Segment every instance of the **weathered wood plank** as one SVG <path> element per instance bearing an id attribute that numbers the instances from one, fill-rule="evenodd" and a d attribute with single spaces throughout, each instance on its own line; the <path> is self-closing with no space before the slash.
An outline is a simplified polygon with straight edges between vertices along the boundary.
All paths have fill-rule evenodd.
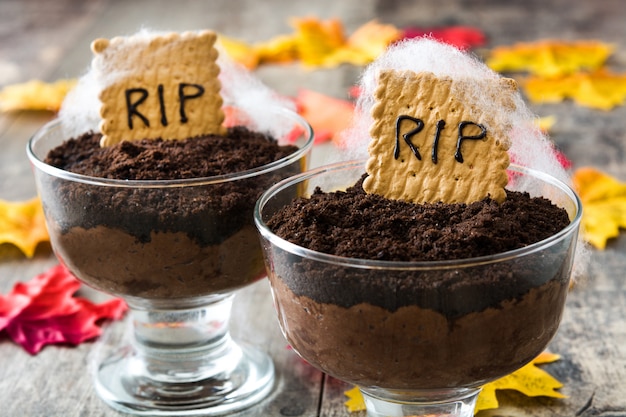
<path id="1" fill-rule="evenodd" d="M 4 0 L 0 4 L 0 64 L 11 63 L 0 67 L 0 85 L 35 78 L 54 79 L 81 75 L 91 60 L 89 45 L 93 38 L 133 33 L 143 27 L 158 30 L 182 30 L 212 28 L 226 35 L 252 42 L 290 32 L 289 17 L 313 15 L 323 18 L 340 17 L 349 32 L 372 18 L 401 27 L 412 25 L 426 27 L 461 24 L 482 28 L 488 36 L 489 46 L 547 38 L 570 39 L 596 39 L 615 43 L 616 50 L 609 63 L 613 70 L 626 72 L 626 6 L 622 0 L 605 0 L 597 2 L 562 0 L 465 1 L 327 0 L 313 3 L 288 1 L 216 0 L 212 2 L 155 0 L 106 0 L 84 1 Z M 604 251 L 593 251 L 585 281 L 577 284 L 570 293 L 561 328 L 549 349 L 563 357 L 558 361 L 543 367 L 566 384 L 562 390 L 568 399 L 527 398 L 514 392 L 499 392 L 500 409 L 479 416 L 626 416 L 626 280 L 622 274 L 626 267 L 626 236 L 621 236 Z M 95 397 L 88 369 L 93 342 L 76 347 L 48 346 L 34 358 L 0 335 L 0 416 L 120 416 Z M 262 348 L 271 353 L 277 368 L 277 387 L 270 397 L 258 405 L 235 416 L 363 417 L 364 413 L 350 415 L 343 405 L 348 384 L 323 375 L 297 357 L 281 336 L 266 281 L 261 281 L 244 290 L 236 297 L 233 318 L 233 337 Z M 586 109 L 571 103 L 531 107 L 541 116 L 554 115 L 558 118 L 552 134 L 557 145 L 572 159 L 575 167 L 594 165 L 626 181 L 625 106 L 606 112 Z M 22 200 L 34 196 L 34 184 L 24 149 L 29 136 L 52 116 L 48 113 L 18 113 L 0 115 L 0 199 Z M 293 65 L 261 67 L 256 74 L 279 93 L 293 96 L 303 87 L 338 97 L 347 97 L 347 88 L 355 83 L 361 69 L 347 65 L 333 69 L 312 71 Z M 27 280 L 57 263 L 48 246 L 42 244 L 34 259 L 26 259 L 11 245 L 0 245 L 0 292 L 7 293 L 17 281 Z M 117 322 L 109 328 L 113 337 L 124 333 L 126 322 Z M 320 165 L 330 148 L 315 149 L 314 164 Z M 89 297 L 100 298 L 92 290 L 83 290 Z"/>

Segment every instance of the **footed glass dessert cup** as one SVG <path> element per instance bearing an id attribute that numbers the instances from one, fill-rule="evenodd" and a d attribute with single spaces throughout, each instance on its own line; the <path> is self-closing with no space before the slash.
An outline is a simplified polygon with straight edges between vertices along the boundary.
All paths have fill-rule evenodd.
<path id="1" fill-rule="evenodd" d="M 368 416 L 381 417 L 420 416 L 473 417 L 476 398 L 483 384 L 504 376 L 522 367 L 544 350 L 556 332 L 560 322 L 568 289 L 581 215 L 581 205 L 577 196 L 567 185 L 543 173 L 515 166 L 509 168 L 510 183 L 507 188 L 545 197 L 568 212 L 571 222 L 564 230 L 536 244 L 491 256 L 457 260 L 425 262 L 398 262 L 349 258 L 320 253 L 284 240 L 272 232 L 266 222 L 280 209 L 298 195 L 310 195 L 318 185 L 323 191 L 337 191 L 353 185 L 365 171 L 364 160 L 326 166 L 282 181 L 265 192 L 256 204 L 255 221 L 260 232 L 273 296 L 282 332 L 295 351 L 305 360 L 323 372 L 359 387 L 365 398 Z"/>
<path id="2" fill-rule="evenodd" d="M 298 135 L 296 152 L 267 165 L 237 173 L 187 180 L 116 180 L 84 176 L 56 168 L 44 162 L 49 151 L 67 140 L 59 121 L 52 122 L 35 134 L 28 144 L 27 153 L 31 161 L 54 252 L 60 261 L 85 284 L 109 294 L 123 298 L 129 306 L 133 335 L 109 355 L 100 359 L 94 368 L 95 387 L 100 397 L 115 410 L 137 415 L 164 416 L 225 415 L 253 405 L 270 393 L 274 385 L 274 365 L 269 355 L 253 347 L 233 341 L 228 330 L 233 296 L 237 290 L 265 276 L 262 251 L 253 219 L 254 204 L 262 192 L 273 184 L 306 169 L 313 140 L 313 133 L 309 125 L 295 113 L 281 109 L 276 111 L 273 122 L 284 124 L 290 139 Z M 241 124 L 234 118 L 246 115 L 230 113 L 233 126 Z"/>

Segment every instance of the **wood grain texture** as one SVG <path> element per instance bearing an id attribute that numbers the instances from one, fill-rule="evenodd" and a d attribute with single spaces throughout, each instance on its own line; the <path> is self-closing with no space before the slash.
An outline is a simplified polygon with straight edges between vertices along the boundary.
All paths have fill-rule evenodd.
<path id="1" fill-rule="evenodd" d="M 514 0 L 505 2 L 496 0 L 420 0 L 326 0 L 315 2 L 276 0 L 216 0 L 203 2 L 194 0 L 91 0 L 0 0 L 0 85 L 36 78 L 48 80 L 82 75 L 92 59 L 88 44 L 95 38 L 134 33 L 141 28 L 178 31 L 207 28 L 247 41 L 266 40 L 273 36 L 290 32 L 289 17 L 298 16 L 338 17 L 345 23 L 348 33 L 373 18 L 402 27 L 410 26 L 433 27 L 457 24 L 478 27 L 488 35 L 488 46 L 475 52 L 483 56 L 489 47 L 545 38 L 562 39 L 597 39 L 615 44 L 616 51 L 608 63 L 613 70 L 626 73 L 626 3 L 622 0 Z M 622 235 L 604 251 L 591 250 L 591 261 L 569 295 L 561 328 L 548 349 L 561 355 L 561 360 L 542 367 L 563 382 L 566 399 L 528 398 L 511 391 L 499 392 L 500 409 L 481 413 L 478 417 L 626 416 L 626 236 Z M 0 417 L 97 416 L 110 417 L 121 416 L 102 403 L 93 392 L 89 370 L 90 353 L 97 341 L 76 347 L 49 346 L 36 356 L 30 356 L 2 334 L 0 338 Z M 277 386 L 266 401 L 234 416 L 364 417 L 364 413 L 349 414 L 343 405 L 348 384 L 319 373 L 291 352 L 280 332 L 266 280 L 244 289 L 236 298 L 232 326 L 235 339 L 263 348 L 273 357 L 277 370 Z M 557 116 L 552 138 L 577 167 L 592 165 L 626 181 L 626 106 L 607 112 L 595 111 L 567 103 L 531 107 L 540 116 Z M 35 196 L 34 180 L 24 151 L 28 138 L 54 115 L 44 112 L 19 112 L 0 115 L 0 200 L 23 200 Z M 347 97 L 347 89 L 357 81 L 361 68 L 346 65 L 326 70 L 305 70 L 297 64 L 260 67 L 256 75 L 281 94 L 294 95 L 303 87 L 341 98 Z M 32 259 L 26 259 L 12 245 L 0 245 L 0 291 L 7 294 L 16 282 L 27 280 L 57 263 L 48 245 L 43 244 Z M 314 165 L 321 165 L 332 146 L 315 148 Z M 108 331 L 114 338 L 124 333 L 127 322 L 112 323 Z M 98 300 L 104 296 L 86 288 L 80 292 Z"/>

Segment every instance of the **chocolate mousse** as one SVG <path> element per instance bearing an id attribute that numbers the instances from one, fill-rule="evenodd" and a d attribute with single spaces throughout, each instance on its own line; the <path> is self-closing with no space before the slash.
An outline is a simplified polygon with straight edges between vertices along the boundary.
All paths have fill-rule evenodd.
<path id="1" fill-rule="evenodd" d="M 80 271 L 84 280 L 97 288 L 112 293 L 150 299 L 184 298 L 230 291 L 264 275 L 262 255 L 252 217 L 253 204 L 264 190 L 279 179 L 299 172 L 301 168 L 298 161 L 268 173 L 234 181 L 224 177 L 222 181 L 208 180 L 203 184 L 201 179 L 259 168 L 292 154 L 298 147 L 279 145 L 274 138 L 242 127 L 229 128 L 226 135 L 208 135 L 181 140 L 154 139 L 122 142 L 108 147 L 99 147 L 101 133 L 90 133 L 68 140 L 48 153 L 45 163 L 60 169 L 85 176 L 131 181 L 128 187 L 123 183 L 95 187 L 87 183 L 61 180 L 55 181 L 44 192 L 54 193 L 63 203 L 45 207 L 53 229 L 51 236 L 58 255 L 72 270 Z M 159 180 L 183 180 L 197 179 L 193 186 L 159 186 Z M 132 180 L 142 180 L 144 187 L 133 185 Z"/>
<path id="2" fill-rule="evenodd" d="M 556 332 L 568 287 L 570 254 L 564 257 L 547 249 L 503 263 L 482 262 L 489 256 L 526 247 L 556 234 L 570 223 L 567 212 L 544 198 L 532 197 L 525 192 L 508 191 L 504 202 L 498 203 L 488 198 L 468 204 L 410 203 L 363 192 L 362 179 L 344 191 L 325 192 L 318 189 L 308 198 L 297 198 L 274 214 L 267 222 L 268 228 L 278 236 L 296 245 L 316 251 L 347 258 L 405 262 L 451 261 L 438 270 L 430 267 L 407 269 L 345 267 L 339 262 L 325 262 L 280 251 L 274 253 L 271 281 L 281 319 L 287 321 L 289 342 L 299 354 L 321 369 L 339 378 L 364 387 L 382 387 L 388 389 L 424 389 L 474 386 L 512 372 L 537 355 Z M 452 267 L 456 259 L 476 258 L 475 267 L 467 269 Z M 524 321 L 533 325 L 520 326 Z"/>

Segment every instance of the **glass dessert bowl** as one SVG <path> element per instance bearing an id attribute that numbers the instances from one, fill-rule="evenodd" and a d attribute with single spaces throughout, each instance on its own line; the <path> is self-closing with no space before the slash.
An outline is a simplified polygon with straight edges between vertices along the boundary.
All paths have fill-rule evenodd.
<path id="1" fill-rule="evenodd" d="M 569 284 L 581 214 L 580 200 L 568 186 L 543 173 L 515 166 L 509 168 L 510 183 L 507 188 L 545 197 L 566 210 L 570 221 L 569 225 L 549 238 L 522 248 L 487 256 L 456 260 L 409 262 L 371 260 L 345 257 L 314 251 L 281 238 L 268 226 L 268 221 L 297 195 L 311 195 L 317 186 L 326 191 L 342 190 L 356 183 L 365 171 L 364 160 L 326 166 L 282 181 L 264 193 L 255 207 L 255 222 L 260 232 L 273 296 L 282 332 L 295 351 L 312 365 L 334 377 L 359 386 L 364 396 L 369 416 L 383 417 L 420 416 L 473 416 L 475 401 L 482 385 L 519 369 L 544 350 L 556 332 L 561 319 Z"/>
<path id="2" fill-rule="evenodd" d="M 133 330 L 131 340 L 97 363 L 94 377 L 97 392 L 105 402 L 117 410 L 138 415 L 224 415 L 247 407 L 267 396 L 274 384 L 274 367 L 270 357 L 256 348 L 235 343 L 228 332 L 233 296 L 237 290 L 265 276 L 262 251 L 253 221 L 254 203 L 263 191 L 276 182 L 306 169 L 313 141 L 313 133 L 309 125 L 296 113 L 283 109 L 276 109 L 275 123 L 284 123 L 291 136 L 297 133 L 296 151 L 271 163 L 244 171 L 211 177 L 183 180 L 123 180 L 99 178 L 71 173 L 44 162 L 48 153 L 66 140 L 60 121 L 51 122 L 34 135 L 28 144 L 27 153 L 32 164 L 39 194 L 43 205 L 53 250 L 60 261 L 85 284 L 125 300 L 129 306 Z M 232 124 L 237 126 L 247 119 L 242 112 L 240 121 L 231 111 Z"/>

